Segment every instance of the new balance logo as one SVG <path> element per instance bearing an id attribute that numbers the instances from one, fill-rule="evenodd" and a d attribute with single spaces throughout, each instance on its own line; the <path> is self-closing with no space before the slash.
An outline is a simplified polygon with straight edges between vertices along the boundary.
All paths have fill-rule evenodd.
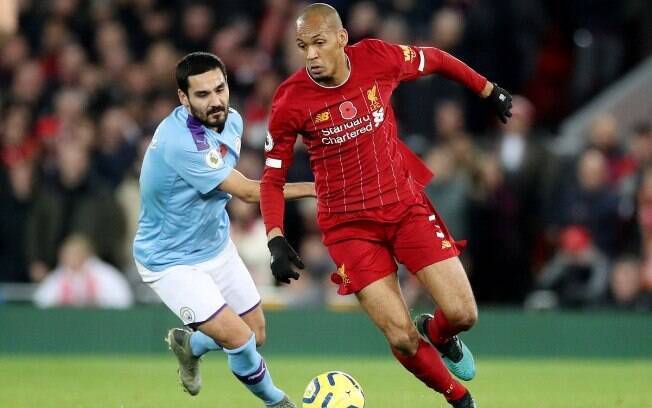
<path id="1" fill-rule="evenodd" d="M 378 128 L 383 121 L 384 119 L 384 108 L 381 108 L 376 111 L 372 112 L 374 122 L 374 126 Z"/>

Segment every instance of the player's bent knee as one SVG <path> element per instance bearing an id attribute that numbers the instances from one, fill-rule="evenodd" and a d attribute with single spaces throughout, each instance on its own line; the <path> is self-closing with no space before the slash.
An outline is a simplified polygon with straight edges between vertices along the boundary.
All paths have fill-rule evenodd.
<path id="1" fill-rule="evenodd" d="M 260 347 L 264 345 L 266 341 L 266 331 L 264 326 L 255 330 L 254 331 L 256 338 L 256 347 Z"/>
<path id="2" fill-rule="evenodd" d="M 474 305 L 469 305 L 464 307 L 460 307 L 446 314 L 446 317 L 450 324 L 458 328 L 463 331 L 468 330 L 474 326 L 477 321 L 478 317 L 478 313 L 477 308 L 474 303 Z"/>
<path id="3" fill-rule="evenodd" d="M 410 325 L 409 327 L 397 330 L 386 331 L 385 334 L 391 347 L 406 355 L 414 355 L 418 349 L 419 341 L 419 336 L 414 326 Z"/>

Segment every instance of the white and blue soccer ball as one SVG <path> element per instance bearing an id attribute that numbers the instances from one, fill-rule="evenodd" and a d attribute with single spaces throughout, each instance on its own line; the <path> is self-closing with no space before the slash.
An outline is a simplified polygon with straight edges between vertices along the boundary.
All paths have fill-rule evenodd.
<path id="1" fill-rule="evenodd" d="M 312 379 L 306 388 L 303 397 L 303 408 L 363 408 L 365 404 L 364 392 L 358 382 L 351 375 L 338 371 L 330 371 L 319 375 Z"/>

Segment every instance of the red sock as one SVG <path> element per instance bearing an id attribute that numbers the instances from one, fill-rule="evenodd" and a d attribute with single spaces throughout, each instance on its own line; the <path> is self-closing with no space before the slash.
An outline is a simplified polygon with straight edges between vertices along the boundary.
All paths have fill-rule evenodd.
<path id="1" fill-rule="evenodd" d="M 407 356 L 392 348 L 392 351 L 397 360 L 408 370 L 429 387 L 444 395 L 447 400 L 457 400 L 463 397 L 467 391 L 465 387 L 453 378 L 441 359 L 438 352 L 429 344 L 421 339 L 416 354 L 412 356 Z"/>
<path id="2" fill-rule="evenodd" d="M 452 337 L 460 332 L 460 329 L 450 324 L 444 315 L 441 309 L 437 309 L 434 314 L 434 318 L 429 321 L 427 325 L 427 333 L 430 340 L 436 347 L 447 342 Z"/>

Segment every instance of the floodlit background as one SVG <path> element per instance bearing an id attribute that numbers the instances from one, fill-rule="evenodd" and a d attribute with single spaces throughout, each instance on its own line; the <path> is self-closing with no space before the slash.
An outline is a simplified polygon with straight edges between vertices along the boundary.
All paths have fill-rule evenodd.
<path id="1" fill-rule="evenodd" d="M 437 175 L 426 190 L 456 238 L 470 242 L 462 257 L 480 305 L 480 323 L 466 338 L 480 355 L 479 406 L 521 407 L 652 406 L 649 387 L 628 382 L 652 377 L 652 52 L 652 2 L 641 0 L 501 0 L 411 0 L 329 1 L 340 12 L 352 43 L 371 36 L 395 43 L 435 46 L 455 55 L 514 95 L 513 119 L 501 126 L 473 94 L 436 75 L 401 85 L 393 96 L 401 135 Z M 142 364 L 160 364 L 149 372 L 171 395 L 156 403 L 149 398 L 161 390 L 123 373 L 138 389 L 101 401 L 104 388 L 80 387 L 62 397 L 66 381 L 42 394 L 43 400 L 30 400 L 31 392 L 62 360 L 74 365 L 76 357 L 35 358 L 33 353 L 132 353 L 139 356 L 123 363 L 130 367 L 145 354 L 165 351 L 160 338 L 176 321 L 138 277 L 130 251 L 139 211 L 138 175 L 142 157 L 157 125 L 177 104 L 174 63 L 187 52 L 202 50 L 220 55 L 228 69 L 232 106 L 243 115 L 245 126 L 239 170 L 252 179 L 261 177 L 267 116 L 274 90 L 288 75 L 303 65 L 293 37 L 295 16 L 308 2 L 285 0 L 173 1 L 169 0 L 0 0 L 0 363 L 0 378 L 9 378 L 21 393 L 0 392 L 0 406 L 31 406 L 145 406 L 189 403 L 175 386 L 173 356 L 161 355 Z M 355 298 L 337 296 L 328 275 L 335 270 L 316 227 L 315 201 L 303 200 L 287 204 L 287 235 L 307 263 L 306 271 L 290 287 L 276 288 L 271 275 L 265 233 L 258 206 L 233 199 L 229 205 L 233 239 L 262 293 L 268 315 L 268 353 L 283 356 L 276 368 L 297 397 L 312 375 L 335 367 L 317 354 L 373 355 L 385 364 L 386 374 L 423 399 L 390 401 L 398 394 L 352 358 L 340 361 L 362 382 L 379 386 L 368 391 L 371 407 L 436 406 L 440 402 L 390 360 L 381 336 L 355 308 Z M 549 391 L 533 397 L 527 384 L 540 374 L 533 368 L 549 357 L 584 359 L 550 368 Z M 224 380 L 243 401 L 252 402 L 220 365 L 212 396 L 192 403 L 225 402 L 222 406 L 249 406 L 218 392 Z M 432 310 L 432 304 L 408 273 L 400 272 L 407 303 L 416 310 Z M 312 180 L 307 154 L 299 141 L 289 181 Z M 627 358 L 611 367 L 592 370 L 587 360 Z M 109 378 L 122 367 L 99 364 L 97 376 Z M 603 384 L 591 376 L 612 369 L 613 377 Z M 517 397 L 498 379 L 515 382 Z M 588 369 L 585 373 L 568 374 L 567 367 Z M 487 370 L 482 377 L 482 356 L 488 359 Z M 556 390 L 572 397 L 555 400 Z M 291 374 L 295 366 L 304 367 L 298 376 Z M 311 356 L 296 363 L 296 354 Z"/>

